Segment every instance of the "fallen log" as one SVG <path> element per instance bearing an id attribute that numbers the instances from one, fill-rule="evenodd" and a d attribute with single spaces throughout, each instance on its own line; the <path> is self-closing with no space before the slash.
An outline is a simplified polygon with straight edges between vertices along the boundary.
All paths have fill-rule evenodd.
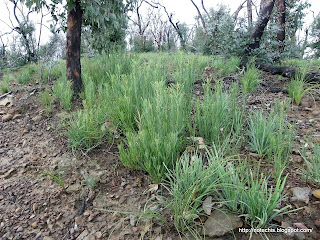
<path id="1" fill-rule="evenodd" d="M 284 77 L 291 78 L 295 78 L 295 77 L 297 70 L 294 68 L 281 66 L 277 66 L 273 65 L 258 61 L 258 62 L 255 63 L 255 66 L 259 69 L 270 73 L 273 75 L 280 75 Z M 320 83 L 320 73 L 313 73 L 311 72 L 306 74 L 304 80 L 309 83 Z"/>

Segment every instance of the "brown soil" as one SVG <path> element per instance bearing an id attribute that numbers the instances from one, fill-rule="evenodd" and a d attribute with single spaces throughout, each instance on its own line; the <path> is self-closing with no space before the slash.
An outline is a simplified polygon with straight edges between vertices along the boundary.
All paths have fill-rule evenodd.
<path id="1" fill-rule="evenodd" d="M 87 154 L 75 153 L 68 147 L 68 140 L 63 135 L 64 129 L 60 127 L 61 116 L 68 117 L 68 113 L 61 112 L 55 103 L 54 110 L 50 117 L 46 116 L 39 102 L 39 94 L 44 87 L 40 85 L 19 87 L 16 83 L 14 94 L 13 102 L 7 106 L 0 106 L 0 117 L 8 113 L 12 114 L 16 119 L 0 123 L 0 239 L 80 239 L 137 239 L 141 238 L 150 239 L 180 239 L 169 220 L 170 226 L 165 225 L 157 221 L 152 221 L 145 217 L 141 219 L 133 214 L 118 213 L 114 211 L 141 213 L 152 193 L 146 191 L 152 182 L 145 173 L 124 168 L 118 159 L 117 138 L 112 143 L 105 141 L 97 148 Z M 303 163 L 298 151 L 305 142 L 305 137 L 312 136 L 320 142 L 320 101 L 317 95 L 315 103 L 311 97 L 307 95 L 300 106 L 294 105 L 289 112 L 289 120 L 297 122 L 297 136 L 294 149 L 288 170 L 289 175 L 285 190 L 290 199 L 291 194 L 289 190 L 295 186 L 303 187 L 308 186 L 313 190 L 320 187 L 306 184 L 294 171 Z M 301 205 L 302 209 L 277 220 L 279 224 L 284 223 L 291 225 L 295 223 L 302 223 L 308 228 L 314 228 L 312 234 L 304 234 L 305 239 L 320 239 L 320 231 L 315 224 L 315 220 L 320 219 L 320 201 L 311 196 L 308 204 Z M 248 108 L 257 109 L 261 108 L 270 109 L 276 98 L 283 100 L 288 96 L 283 93 L 273 93 L 269 92 L 270 86 L 274 88 L 285 89 L 285 83 L 278 80 L 273 76 L 265 74 L 263 83 L 259 87 L 258 91 L 248 97 Z M 45 170 L 52 173 L 61 172 L 65 184 L 66 190 L 50 178 L 42 177 Z M 221 237 L 221 239 L 248 239 L 249 235 L 236 233 Z M 97 184 L 97 188 L 93 189 L 85 184 L 84 175 L 93 178 Z M 289 237 L 283 234 L 279 235 L 270 235 L 270 239 L 284 239 Z M 202 95 L 201 84 L 196 84 L 195 89 L 195 94 Z M 289 200 L 282 205 L 290 204 L 293 209 L 299 206 Z M 101 211 L 96 209 L 106 209 L 110 212 Z M 260 239 L 257 235 L 253 239 Z"/>

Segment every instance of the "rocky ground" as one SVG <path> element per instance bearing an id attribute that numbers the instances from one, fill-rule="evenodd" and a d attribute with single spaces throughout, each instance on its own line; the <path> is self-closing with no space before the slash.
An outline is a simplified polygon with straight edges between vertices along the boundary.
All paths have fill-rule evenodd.
<path id="1" fill-rule="evenodd" d="M 13 93 L 0 99 L 0 235 L 0 239 L 58 239 L 144 239 L 180 239 L 174 229 L 170 217 L 168 217 L 169 227 L 146 216 L 141 217 L 134 213 L 142 212 L 153 191 L 146 190 L 163 191 L 152 183 L 149 177 L 142 172 L 127 170 L 118 159 L 117 138 L 113 139 L 112 143 L 106 141 L 98 148 L 86 154 L 72 152 L 68 145 L 60 119 L 64 117 L 68 117 L 68 113 L 61 112 L 57 104 L 53 105 L 54 110 L 50 117 L 46 116 L 39 102 L 39 94 L 44 88 L 39 85 L 21 86 L 15 84 Z M 319 186 L 305 183 L 295 171 L 303 163 L 298 150 L 305 142 L 305 136 L 312 136 L 320 141 L 320 101 L 316 95 L 316 105 L 311 97 L 306 97 L 300 106 L 293 106 L 289 113 L 289 118 L 297 122 L 298 132 L 289 168 L 289 176 L 285 191 L 289 198 L 283 205 L 290 205 L 292 210 L 301 206 L 301 210 L 277 219 L 278 224 L 286 228 L 313 229 L 312 233 L 288 234 L 274 234 L 269 236 L 270 239 L 320 239 L 320 198 L 318 194 Z M 284 99 L 288 95 L 282 92 L 274 93 L 270 92 L 270 86 L 285 89 L 285 84 L 278 81 L 272 76 L 264 75 L 265 81 L 259 86 L 259 91 L 248 98 L 248 108 L 269 108 L 276 98 Z M 248 239 L 250 235 L 238 233 L 237 227 L 247 227 L 235 216 L 227 216 L 236 219 L 230 223 L 217 213 L 211 215 L 218 217 L 219 225 L 214 219 L 206 222 L 206 229 L 212 231 L 211 236 L 221 239 Z M 65 189 L 45 173 L 61 173 Z M 200 83 L 196 88 L 195 94 L 201 94 Z M 253 239 L 260 239 L 259 235 L 253 235 Z M 108 212 L 97 210 L 105 208 Z M 234 233 L 227 233 L 234 228 Z"/>

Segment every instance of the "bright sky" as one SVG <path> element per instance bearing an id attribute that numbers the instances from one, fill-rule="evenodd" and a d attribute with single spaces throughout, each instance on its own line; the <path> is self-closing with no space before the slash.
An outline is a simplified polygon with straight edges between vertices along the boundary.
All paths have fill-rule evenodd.
<path id="1" fill-rule="evenodd" d="M 185 22 L 188 24 L 194 23 L 194 19 L 197 14 L 197 12 L 190 0 L 161 0 L 166 7 L 169 13 L 173 13 L 175 21 Z M 9 15 L 5 3 L 7 3 L 10 10 L 12 11 L 13 4 L 8 1 L 10 0 L 0 0 L 0 35 L 10 30 L 6 24 L 10 24 Z M 230 7 L 232 13 L 234 12 L 243 1 L 244 0 L 204 0 L 204 4 L 207 9 L 212 7 L 216 8 L 220 4 L 224 4 Z M 311 7 L 305 20 L 309 24 L 313 21 L 312 10 L 316 16 L 319 12 L 320 8 L 320 0 L 308 0 L 311 5 Z M 39 17 L 31 16 L 32 20 L 36 23 L 40 21 Z M 201 0 L 194 0 L 195 2 L 202 11 L 201 4 Z M 254 0 L 254 2 L 258 7 L 261 0 Z M 44 28 L 44 35 L 48 35 L 49 32 Z M 11 18 L 14 23 L 14 18 L 11 12 Z M 245 9 L 243 9 L 241 14 L 245 14 Z M 3 41 L 6 41 L 6 37 L 4 37 Z M 300 1 L 306 1 L 302 0 Z M 39 24 L 36 25 L 39 26 Z"/>
<path id="2" fill-rule="evenodd" d="M 162 0 L 163 4 L 167 7 L 168 12 L 176 14 L 174 16 L 181 22 L 185 22 L 189 24 L 194 23 L 194 18 L 197 14 L 196 8 L 193 5 L 190 0 Z M 232 14 L 244 0 L 204 0 L 204 4 L 207 10 L 213 6 L 215 8 L 221 4 L 228 5 L 231 10 Z M 309 3 L 311 3 L 310 12 L 306 18 L 306 22 L 311 23 L 313 19 L 312 11 L 317 15 L 320 10 L 320 0 L 308 0 Z M 202 8 L 201 5 L 201 0 L 193 0 L 198 6 L 201 12 Z M 254 4 L 259 7 L 260 0 L 253 0 Z M 247 10 L 243 9 L 242 12 L 243 13 Z M 304 2 L 306 0 L 301 0 Z"/>

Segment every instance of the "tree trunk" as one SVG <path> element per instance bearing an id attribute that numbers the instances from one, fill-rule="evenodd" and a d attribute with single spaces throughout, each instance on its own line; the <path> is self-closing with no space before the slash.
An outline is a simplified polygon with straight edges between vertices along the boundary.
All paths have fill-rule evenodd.
<path id="1" fill-rule="evenodd" d="M 204 30 L 207 36 L 208 33 L 204 19 L 198 7 L 193 0 L 191 0 L 192 3 L 196 9 L 198 13 L 198 15 L 200 19 Z"/>
<path id="2" fill-rule="evenodd" d="M 248 22 L 248 27 L 250 28 L 252 25 L 252 0 L 247 0 L 247 6 Z"/>
<path id="3" fill-rule="evenodd" d="M 284 50 L 285 44 L 284 45 L 285 37 L 285 22 L 286 8 L 286 4 L 285 0 L 277 0 L 277 6 L 278 20 L 278 24 L 279 30 L 277 36 L 277 38 L 279 49 L 280 54 L 282 54 Z"/>
<path id="4" fill-rule="evenodd" d="M 81 70 L 80 55 L 81 36 L 82 16 L 82 10 L 80 4 L 80 0 L 75 0 L 73 8 L 68 10 L 67 23 L 67 32 L 66 36 L 67 40 L 66 51 L 66 73 L 68 81 L 72 81 L 73 85 L 73 90 L 76 95 L 81 92 L 82 88 Z"/>
<path id="5" fill-rule="evenodd" d="M 241 63 L 242 66 L 246 66 L 248 62 L 248 58 L 253 50 L 258 48 L 260 47 L 260 43 L 264 30 L 268 23 L 275 3 L 275 0 L 263 0 L 261 3 L 260 12 L 260 16 L 258 21 L 250 36 L 250 42 L 251 42 L 245 50 Z"/>

